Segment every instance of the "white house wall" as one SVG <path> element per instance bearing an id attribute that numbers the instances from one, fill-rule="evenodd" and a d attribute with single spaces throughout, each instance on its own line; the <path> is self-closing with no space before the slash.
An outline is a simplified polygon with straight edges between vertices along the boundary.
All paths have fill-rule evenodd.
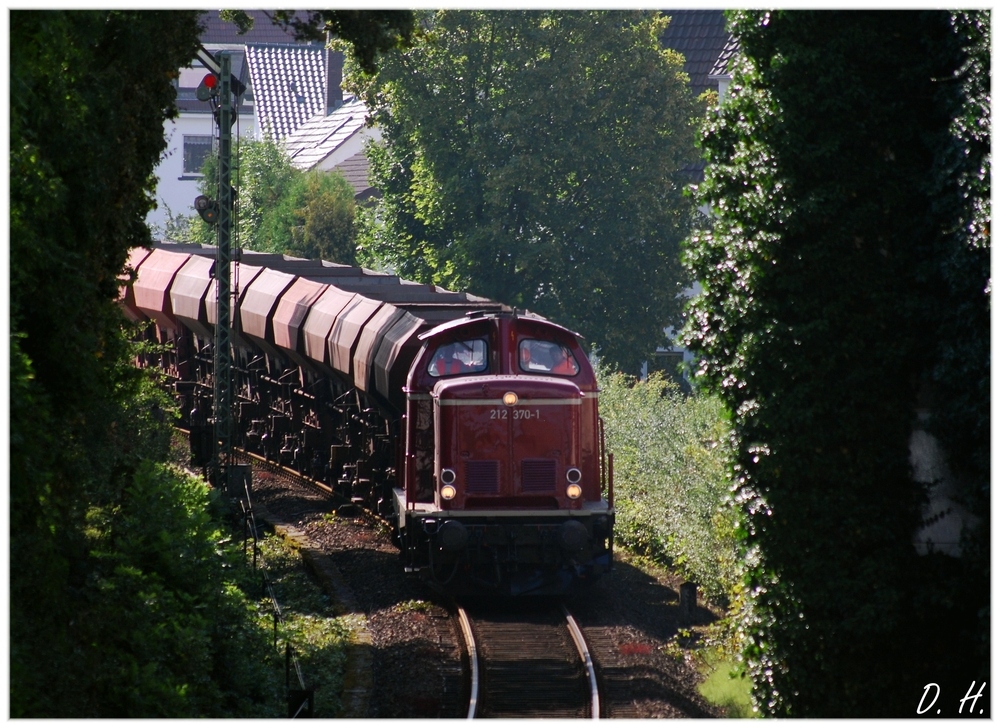
<path id="1" fill-rule="evenodd" d="M 217 128 L 213 117 L 210 113 L 202 114 L 184 114 L 164 125 L 168 147 L 154 173 L 157 179 L 156 196 L 157 208 L 149 213 L 146 223 L 153 229 L 155 238 L 164 230 L 168 217 L 180 215 L 187 217 L 194 215 L 193 200 L 200 194 L 199 185 L 201 175 L 183 173 L 183 138 L 190 135 L 211 136 L 217 141 Z M 254 116 L 243 114 L 233 128 L 233 134 L 239 133 L 243 138 L 253 139 L 255 132 Z"/>

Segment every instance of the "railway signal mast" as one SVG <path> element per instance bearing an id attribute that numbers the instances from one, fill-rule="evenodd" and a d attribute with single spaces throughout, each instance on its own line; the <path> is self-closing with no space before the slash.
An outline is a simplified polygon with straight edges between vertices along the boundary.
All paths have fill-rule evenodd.
<path id="1" fill-rule="evenodd" d="M 217 314 L 215 335 L 214 422 L 214 445 L 212 471 L 216 480 L 228 490 L 232 479 L 232 412 L 231 333 L 233 289 L 231 279 L 233 213 L 232 164 L 232 126 L 235 121 L 233 95 L 238 100 L 245 90 L 244 85 L 232 76 L 230 53 L 222 51 L 217 58 L 202 47 L 197 55 L 208 71 L 196 92 L 197 98 L 212 103 L 219 136 L 218 192 L 215 201 L 201 194 L 195 201 L 195 208 L 206 222 L 217 226 L 217 254 L 215 266 L 215 276 L 217 287 Z"/>

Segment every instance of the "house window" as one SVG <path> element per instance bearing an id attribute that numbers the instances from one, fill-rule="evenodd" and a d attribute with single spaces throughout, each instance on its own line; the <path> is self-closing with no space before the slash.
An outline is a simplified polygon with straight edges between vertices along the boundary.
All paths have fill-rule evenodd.
<path id="1" fill-rule="evenodd" d="M 209 135 L 185 135 L 183 141 L 183 172 L 186 174 L 200 174 L 205 161 L 212 152 L 213 144 L 213 137 Z"/>

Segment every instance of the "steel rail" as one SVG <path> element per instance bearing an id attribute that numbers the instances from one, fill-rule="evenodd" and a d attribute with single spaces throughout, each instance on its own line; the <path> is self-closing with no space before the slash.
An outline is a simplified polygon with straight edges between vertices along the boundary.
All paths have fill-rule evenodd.
<path id="1" fill-rule="evenodd" d="M 568 627 L 581 659 L 585 666 L 589 682 L 591 694 L 591 711 L 593 720 L 600 720 L 600 702 L 595 669 L 583 634 L 575 620 L 564 604 L 560 606 L 566 618 Z"/>
<path id="2" fill-rule="evenodd" d="M 478 653 L 470 622 L 464 608 L 456 606 L 458 618 L 467 646 L 470 663 L 470 698 L 467 719 L 475 719 L 478 704 L 479 678 Z"/>

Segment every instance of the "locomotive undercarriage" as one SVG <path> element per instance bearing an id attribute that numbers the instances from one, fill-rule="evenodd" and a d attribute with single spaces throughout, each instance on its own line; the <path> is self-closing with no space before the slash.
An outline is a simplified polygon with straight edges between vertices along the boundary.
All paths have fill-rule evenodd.
<path id="1" fill-rule="evenodd" d="M 397 537 L 406 570 L 453 594 L 493 593 L 511 596 L 564 594 L 586 586 L 611 567 L 611 536 L 615 514 L 610 510 L 582 511 L 573 515 L 515 512 L 476 515 L 430 510 L 423 504 L 412 504 L 407 512 L 402 490 L 396 489 L 396 506 L 401 512 Z"/>

